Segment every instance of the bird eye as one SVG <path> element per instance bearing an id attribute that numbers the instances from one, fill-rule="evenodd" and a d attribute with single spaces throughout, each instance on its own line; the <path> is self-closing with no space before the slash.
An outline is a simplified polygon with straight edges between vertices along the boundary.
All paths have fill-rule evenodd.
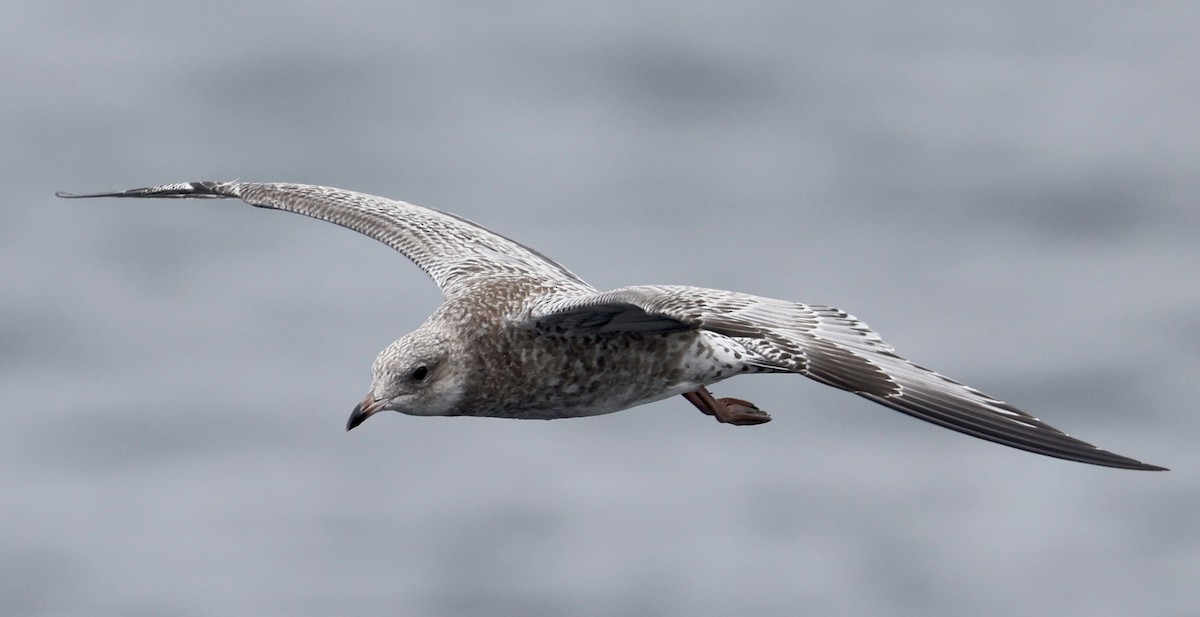
<path id="1" fill-rule="evenodd" d="M 428 368 L 424 365 L 420 365 L 412 371 L 411 378 L 415 381 L 423 381 L 427 377 L 429 372 Z"/>

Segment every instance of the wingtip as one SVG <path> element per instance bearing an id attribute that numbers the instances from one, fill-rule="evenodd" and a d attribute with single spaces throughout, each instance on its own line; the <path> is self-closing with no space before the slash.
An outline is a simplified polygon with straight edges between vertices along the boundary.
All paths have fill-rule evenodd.
<path id="1" fill-rule="evenodd" d="M 1086 453 L 1082 456 L 1078 452 L 1066 454 L 1059 452 L 1037 452 L 1047 455 L 1083 463 L 1113 468 L 1140 471 L 1170 471 L 1168 468 L 1143 462 L 1091 446 L 1095 449 L 1090 453 Z"/>
<path id="2" fill-rule="evenodd" d="M 1071 452 L 1066 456 L 1062 456 L 1062 452 L 1053 453 L 1047 452 L 1042 453 L 1079 462 L 1114 468 L 1143 471 L 1169 471 L 1168 468 L 1144 462 L 1103 449 L 1087 443 L 1076 440 L 1081 446 L 1093 448 L 1091 452 Z"/>
<path id="3" fill-rule="evenodd" d="M 88 193 L 74 193 L 63 191 L 54 192 L 56 197 L 68 199 L 114 197 L 169 198 L 217 198 L 234 196 L 229 189 L 235 183 L 225 182 L 202 181 L 199 182 L 178 183 L 131 189 L 123 191 Z"/>
<path id="4" fill-rule="evenodd" d="M 1012 446 L 1021 449 L 1026 449 L 1032 452 L 1066 460 L 1110 468 L 1140 471 L 1169 471 L 1168 468 L 1144 462 L 1099 448 L 1071 437 L 1063 435 L 1068 439 L 1074 441 L 1079 447 L 1071 447 L 1064 449 L 1059 447 L 1046 449 L 1040 448 L 1025 448 L 1019 445 Z"/>
<path id="5" fill-rule="evenodd" d="M 89 193 L 74 193 L 63 191 L 58 191 L 54 193 L 56 197 L 70 199 L 90 198 L 99 197 L 117 197 L 124 196 L 124 192 Z"/>

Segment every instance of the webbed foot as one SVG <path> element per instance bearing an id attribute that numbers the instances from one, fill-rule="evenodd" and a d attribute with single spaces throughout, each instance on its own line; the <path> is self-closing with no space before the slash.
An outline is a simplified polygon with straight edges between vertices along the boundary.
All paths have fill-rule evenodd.
<path id="1" fill-rule="evenodd" d="M 771 420 L 770 415 L 753 404 L 745 400 L 733 398 L 725 398 L 717 399 L 703 386 L 695 391 L 682 394 L 685 398 L 705 414 L 713 416 L 720 422 L 741 426 L 762 424 Z"/>

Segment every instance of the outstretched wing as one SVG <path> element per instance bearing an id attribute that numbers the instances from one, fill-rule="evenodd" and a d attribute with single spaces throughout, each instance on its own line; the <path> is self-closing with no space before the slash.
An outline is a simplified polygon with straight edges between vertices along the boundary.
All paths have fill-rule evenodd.
<path id="1" fill-rule="evenodd" d="M 570 271 L 534 250 L 454 215 L 400 201 L 335 188 L 297 184 L 232 182 L 192 182 L 106 193 L 80 194 L 58 193 L 60 197 L 79 198 L 102 197 L 173 198 L 239 198 L 253 206 L 288 211 L 331 222 L 369 236 L 401 252 L 432 277 L 448 298 L 461 290 L 465 281 L 481 277 L 510 276 L 531 278 L 542 284 L 587 293 L 595 290 Z"/>
<path id="2" fill-rule="evenodd" d="M 826 384 L 846 390 L 906 414 L 966 434 L 1016 448 L 1058 458 L 1111 467 L 1148 470 L 1164 469 L 1100 449 L 1070 436 L 1011 405 L 902 358 L 869 327 L 847 313 L 831 307 L 808 305 L 718 290 L 676 286 L 638 286 L 571 298 L 548 298 L 531 310 L 525 322 L 528 327 L 563 333 L 594 331 L 668 331 L 690 328 L 709 330 L 733 338 L 749 352 L 748 363 L 762 370 L 796 372 Z"/>

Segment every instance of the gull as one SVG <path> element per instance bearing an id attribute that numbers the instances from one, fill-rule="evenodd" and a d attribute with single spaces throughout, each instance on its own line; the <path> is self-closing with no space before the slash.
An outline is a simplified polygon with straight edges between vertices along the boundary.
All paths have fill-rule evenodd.
<path id="1" fill-rule="evenodd" d="M 554 419 L 607 414 L 679 395 L 721 423 L 752 426 L 769 421 L 771 416 L 743 398 L 716 398 L 706 387 L 736 375 L 756 373 L 797 373 L 945 428 L 1029 452 L 1095 465 L 1140 470 L 1166 469 L 1113 453 L 1072 437 L 1016 407 L 906 360 L 864 323 L 842 310 L 728 291 L 676 285 L 638 285 L 601 292 L 543 254 L 450 213 L 376 196 L 324 186 L 233 181 L 179 183 L 114 192 L 84 194 L 56 193 L 65 198 L 238 198 L 253 206 L 291 212 L 334 223 L 380 241 L 405 255 L 432 278 L 444 294 L 444 302 L 419 328 L 386 347 L 373 363 L 371 392 L 354 409 L 346 425 L 349 431 L 380 411 L 390 410 L 416 416 L 477 416 L 526 419 Z"/>

